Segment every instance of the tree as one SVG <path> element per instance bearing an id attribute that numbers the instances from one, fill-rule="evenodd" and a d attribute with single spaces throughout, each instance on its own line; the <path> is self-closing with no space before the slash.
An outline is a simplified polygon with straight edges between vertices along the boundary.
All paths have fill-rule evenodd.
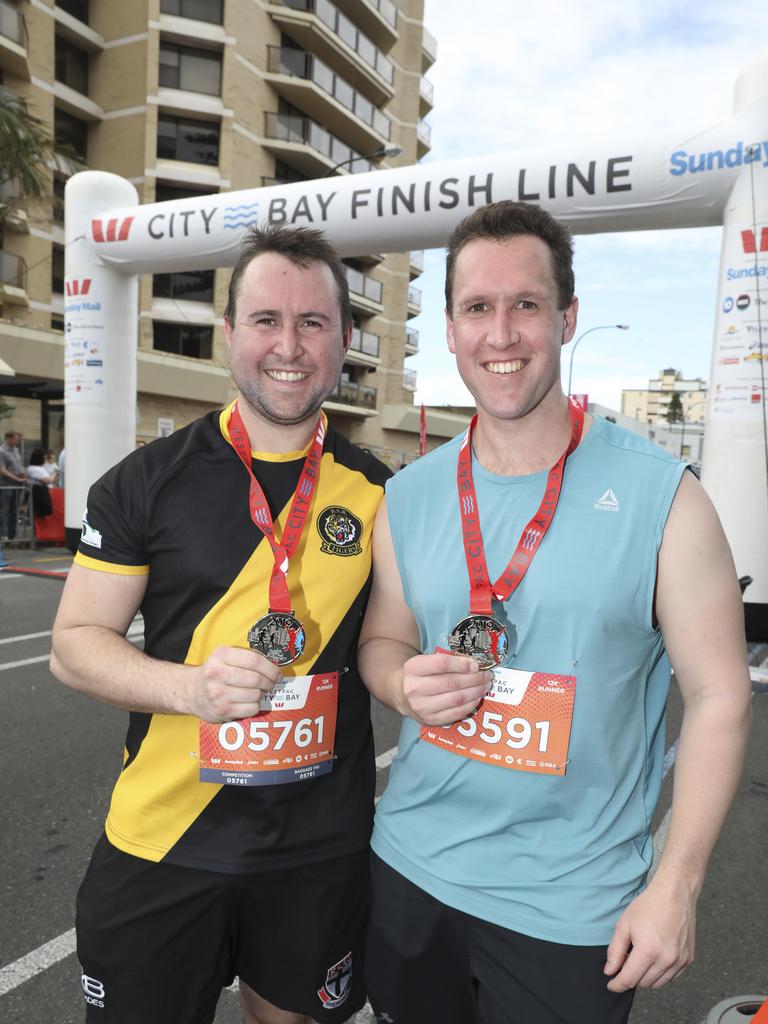
<path id="1" fill-rule="evenodd" d="M 684 412 L 679 392 L 674 391 L 669 402 L 666 413 L 666 421 L 672 424 L 684 421 Z"/>
<path id="2" fill-rule="evenodd" d="M 54 141 L 45 122 L 30 112 L 24 100 L 12 94 L 5 92 L 0 94 L 0 232 L 19 205 L 49 197 L 51 191 L 49 164 L 54 156 Z M 15 183 L 17 188 L 8 188 Z"/>
<path id="3" fill-rule="evenodd" d="M 15 407 L 7 403 L 0 394 L 0 419 L 2 419 L 11 416 L 15 411 Z"/>

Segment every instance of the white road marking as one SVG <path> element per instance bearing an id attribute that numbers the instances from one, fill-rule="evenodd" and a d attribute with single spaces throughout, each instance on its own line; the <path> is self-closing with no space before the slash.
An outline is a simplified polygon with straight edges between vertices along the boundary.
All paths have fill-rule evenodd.
<path id="1" fill-rule="evenodd" d="M 394 746 L 376 758 L 376 767 L 377 771 L 382 770 L 390 765 L 397 753 L 398 747 Z"/>
<path id="2" fill-rule="evenodd" d="M 0 639 L 0 645 L 45 637 L 51 635 L 51 630 L 27 634 L 8 638 Z"/>
<path id="3" fill-rule="evenodd" d="M 8 663 L 0 664 L 0 671 L 4 671 L 29 665 L 48 661 L 50 657 L 50 653 L 44 655 Z"/>
<path id="4" fill-rule="evenodd" d="M 8 573 L 0 570 L 0 581 L 9 581 L 18 580 L 22 577 L 20 575 L 13 573 Z"/>
<path id="5" fill-rule="evenodd" d="M 73 928 L 33 951 L 11 964 L 0 969 L 0 995 L 4 995 L 43 971 L 54 965 L 75 951 L 76 947 L 75 929 Z"/>
<path id="6" fill-rule="evenodd" d="M 7 663 L 0 664 L 0 671 L 3 671 L 26 666 L 26 665 L 42 663 L 49 659 L 49 654 L 38 656 Z M 132 623 L 125 636 L 132 642 L 144 637 L 144 624 L 142 616 L 138 616 Z M 50 630 L 36 633 L 1 639 L 0 644 L 6 644 L 52 636 Z"/>

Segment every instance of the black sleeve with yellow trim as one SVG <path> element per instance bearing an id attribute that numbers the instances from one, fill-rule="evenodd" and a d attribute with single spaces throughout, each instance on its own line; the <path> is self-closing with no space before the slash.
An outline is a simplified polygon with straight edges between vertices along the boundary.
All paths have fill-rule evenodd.
<path id="1" fill-rule="evenodd" d="M 75 562 L 83 567 L 124 575 L 146 575 L 149 571 L 149 560 L 146 549 L 145 508 L 145 483 L 141 453 L 136 451 L 110 470 L 91 487 L 83 520 L 83 527 Z"/>

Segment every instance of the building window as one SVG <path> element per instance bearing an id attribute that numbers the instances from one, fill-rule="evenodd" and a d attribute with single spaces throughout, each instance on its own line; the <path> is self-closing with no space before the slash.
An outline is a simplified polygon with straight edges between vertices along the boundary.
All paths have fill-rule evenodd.
<path id="1" fill-rule="evenodd" d="M 85 24 L 89 24 L 89 0 L 56 0 L 56 6 L 68 13 Z"/>
<path id="2" fill-rule="evenodd" d="M 170 323 L 158 321 L 153 321 L 153 328 L 154 335 L 153 344 L 154 349 L 179 355 L 200 359 L 210 359 L 212 354 L 213 328 L 206 326 Z"/>
<path id="3" fill-rule="evenodd" d="M 53 245 L 52 250 L 52 262 L 51 285 L 52 292 L 56 294 L 64 294 L 64 289 L 65 266 L 64 264 L 64 250 L 63 246 Z"/>
<path id="4" fill-rule="evenodd" d="M 57 108 L 54 113 L 54 138 L 56 147 L 69 147 L 83 162 L 87 160 L 88 127 L 87 123 Z"/>
<path id="5" fill-rule="evenodd" d="M 161 0 L 161 13 L 217 24 L 223 24 L 223 0 Z"/>
<path id="6" fill-rule="evenodd" d="M 202 190 L 196 189 L 191 189 L 186 186 L 178 186 L 159 181 L 156 183 L 156 191 L 155 202 L 162 202 L 180 199 L 195 199 L 205 197 L 212 194 L 216 194 L 217 190 L 213 189 Z"/>
<path id="7" fill-rule="evenodd" d="M 217 96 L 221 96 L 221 54 L 213 51 L 188 47 L 162 42 L 160 46 L 159 71 L 159 86 L 164 87 L 202 93 Z"/>
<path id="8" fill-rule="evenodd" d="M 63 318 L 56 314 L 52 314 L 50 322 L 51 330 L 62 332 L 64 332 L 65 328 L 65 322 Z"/>
<path id="9" fill-rule="evenodd" d="M 71 88 L 84 95 L 88 95 L 89 81 L 89 54 L 62 37 L 55 36 L 55 80 Z"/>
<path id="10" fill-rule="evenodd" d="M 65 190 L 66 180 L 56 174 L 53 181 L 52 219 L 55 224 L 64 227 Z"/>
<path id="11" fill-rule="evenodd" d="M 213 303 L 214 270 L 204 270 L 161 274 L 154 274 L 153 279 L 153 296 L 178 300 L 203 302 L 208 303 Z"/>
<path id="12" fill-rule="evenodd" d="M 216 122 L 200 121 L 160 114 L 158 120 L 158 143 L 157 156 L 162 158 L 212 165 L 218 164 L 220 127 Z"/>

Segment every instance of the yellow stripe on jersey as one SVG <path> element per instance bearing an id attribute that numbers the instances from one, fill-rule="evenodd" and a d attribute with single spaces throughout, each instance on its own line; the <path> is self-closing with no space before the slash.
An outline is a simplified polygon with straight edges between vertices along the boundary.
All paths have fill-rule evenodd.
<path id="1" fill-rule="evenodd" d="M 371 567 L 371 535 L 374 516 L 382 497 L 382 487 L 369 482 L 363 473 L 335 463 L 332 453 L 323 454 L 320 476 L 300 545 L 290 562 L 288 582 L 292 605 L 306 632 L 305 657 L 282 669 L 285 675 L 306 675 L 335 632 L 368 578 Z M 172 848 L 220 790 L 222 785 L 199 782 L 198 720 L 187 716 L 170 716 L 154 714 L 135 760 L 124 769 L 115 787 L 106 828 L 110 841 L 122 851 L 158 861 Z M 260 543 L 222 598 L 213 606 L 195 629 L 184 663 L 200 666 L 218 645 L 247 648 L 247 633 L 257 619 L 268 612 L 268 587 L 274 559 L 269 544 Z M 342 506 L 363 522 L 360 554 L 343 557 L 323 552 L 317 525 L 318 515 L 329 506 Z M 292 495 L 278 517 L 280 537 L 290 507 Z"/>
<path id="2" fill-rule="evenodd" d="M 314 441 L 315 431 L 313 427 L 312 435 L 306 446 L 300 450 L 279 453 L 251 450 L 252 457 L 264 462 L 283 462 L 294 461 L 307 455 Z M 219 428 L 226 441 L 231 444 L 229 429 L 229 423 L 235 403 L 233 402 L 220 412 L 219 419 Z M 328 430 L 328 421 L 325 412 L 321 412 L 324 422 L 326 434 Z"/>
<path id="3" fill-rule="evenodd" d="M 85 555 L 78 551 L 73 559 L 74 563 L 93 570 L 120 575 L 131 576 L 149 575 L 150 565 L 125 565 L 108 562 Z"/>

